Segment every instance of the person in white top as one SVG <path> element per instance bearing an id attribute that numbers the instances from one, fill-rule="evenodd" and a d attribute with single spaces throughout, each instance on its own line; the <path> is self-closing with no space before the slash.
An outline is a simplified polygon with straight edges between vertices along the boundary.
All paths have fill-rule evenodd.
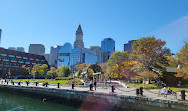
<path id="1" fill-rule="evenodd" d="M 167 91 L 165 86 L 163 89 L 162 87 L 161 95 L 164 95 L 166 98 L 167 94 Z"/>

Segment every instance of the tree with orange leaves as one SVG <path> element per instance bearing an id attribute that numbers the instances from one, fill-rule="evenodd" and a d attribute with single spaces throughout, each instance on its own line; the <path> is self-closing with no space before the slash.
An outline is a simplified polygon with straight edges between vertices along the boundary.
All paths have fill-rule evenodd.
<path id="1" fill-rule="evenodd" d="M 178 60 L 182 66 L 182 68 L 181 69 L 177 69 L 177 74 L 174 76 L 179 77 L 181 77 L 185 79 L 188 79 L 188 43 L 185 43 L 185 44 L 180 51 L 180 53 L 177 53 L 177 56 Z"/>

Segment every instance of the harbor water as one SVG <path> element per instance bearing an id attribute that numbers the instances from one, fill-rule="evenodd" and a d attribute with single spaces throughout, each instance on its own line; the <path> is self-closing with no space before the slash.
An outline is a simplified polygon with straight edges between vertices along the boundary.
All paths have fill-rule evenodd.
<path id="1" fill-rule="evenodd" d="M 50 102 L 44 98 L 44 100 L 40 100 L 35 98 L 35 99 L 22 96 L 15 95 L 7 93 L 4 93 L 0 92 L 0 111 L 78 111 L 79 109 L 77 108 L 65 105 L 52 102 Z"/>

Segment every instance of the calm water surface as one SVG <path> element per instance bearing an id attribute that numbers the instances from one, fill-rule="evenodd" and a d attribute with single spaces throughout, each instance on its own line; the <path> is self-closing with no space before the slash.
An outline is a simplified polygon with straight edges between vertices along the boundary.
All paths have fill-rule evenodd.
<path id="1" fill-rule="evenodd" d="M 0 91 L 0 111 L 77 111 L 80 109 L 69 106 L 56 103 L 49 102 L 47 101 L 48 102 L 43 102 L 43 101 L 38 99 L 34 99 L 26 97 L 15 95 L 10 94 L 6 93 L 1 93 Z"/>

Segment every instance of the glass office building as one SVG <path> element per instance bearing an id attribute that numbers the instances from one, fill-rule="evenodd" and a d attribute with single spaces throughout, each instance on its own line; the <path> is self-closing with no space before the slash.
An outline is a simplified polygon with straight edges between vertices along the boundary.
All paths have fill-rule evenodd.
<path id="1" fill-rule="evenodd" d="M 84 63 L 89 64 L 97 64 L 97 56 L 95 51 L 91 51 L 90 49 L 78 47 L 74 47 L 76 48 L 72 49 L 71 58 L 71 66 L 73 69 L 75 65 Z"/>
<path id="2" fill-rule="evenodd" d="M 45 58 L 44 56 L 32 54 L 18 51 L 10 50 L 2 48 L 0 48 L 0 75 L 1 77 L 5 77 L 7 73 L 11 70 L 15 71 L 19 71 L 22 66 L 25 65 L 25 67 L 31 69 L 34 65 L 39 64 L 37 65 L 47 64 L 48 66 L 48 63 Z"/>
<path id="3" fill-rule="evenodd" d="M 63 65 L 70 65 L 70 60 L 71 62 L 70 58 L 71 60 L 70 56 L 71 58 L 72 46 L 70 43 L 66 43 L 62 46 L 60 46 L 60 50 L 59 51 L 57 64 L 58 66 L 59 67 Z"/>
<path id="4" fill-rule="evenodd" d="M 103 56 L 103 62 L 108 62 L 106 60 L 110 59 L 109 58 L 115 50 L 115 41 L 111 38 L 106 38 L 102 41 L 101 42 L 101 48 L 104 53 Z"/>

